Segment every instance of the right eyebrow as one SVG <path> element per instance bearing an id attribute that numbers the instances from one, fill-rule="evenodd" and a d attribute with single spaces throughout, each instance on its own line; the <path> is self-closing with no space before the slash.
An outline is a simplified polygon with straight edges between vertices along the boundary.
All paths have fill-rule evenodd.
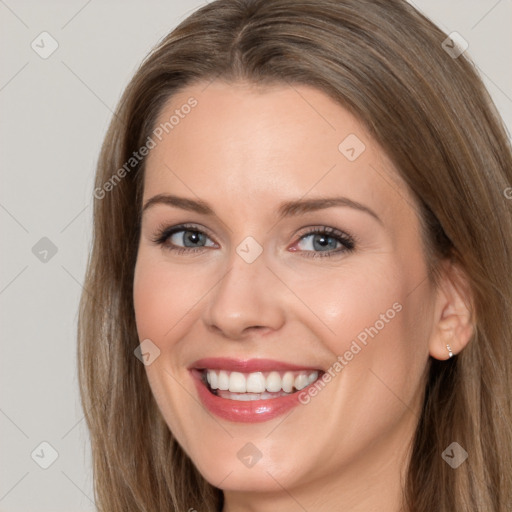
<path id="1" fill-rule="evenodd" d="M 167 194 L 159 194 L 149 199 L 144 205 L 142 211 L 145 211 L 157 204 L 162 204 L 179 208 L 186 210 L 195 212 L 206 215 L 215 215 L 211 207 L 203 201 L 190 199 Z"/>

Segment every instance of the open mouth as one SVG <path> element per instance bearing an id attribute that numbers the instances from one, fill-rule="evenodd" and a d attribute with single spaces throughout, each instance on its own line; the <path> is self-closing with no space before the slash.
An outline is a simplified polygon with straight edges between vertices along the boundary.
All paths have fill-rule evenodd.
<path id="1" fill-rule="evenodd" d="M 215 369 L 201 369 L 201 381 L 212 394 L 221 398 L 238 401 L 252 401 L 273 399 L 294 394 L 318 380 L 324 372 L 320 370 L 278 371 L 253 372 L 249 373 Z"/>

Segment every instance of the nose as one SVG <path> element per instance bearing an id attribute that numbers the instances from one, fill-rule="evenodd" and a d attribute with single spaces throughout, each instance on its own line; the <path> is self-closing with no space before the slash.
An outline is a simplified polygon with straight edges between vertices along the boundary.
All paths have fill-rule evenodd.
<path id="1" fill-rule="evenodd" d="M 232 259 L 231 265 L 219 282 L 208 296 L 209 300 L 203 314 L 204 322 L 208 330 L 214 332 L 232 340 L 243 340 L 256 331 L 262 334 L 280 329 L 284 323 L 286 310 L 282 294 L 284 293 L 282 284 L 268 267 L 262 253 L 253 263 L 248 263 L 235 253 Z"/>

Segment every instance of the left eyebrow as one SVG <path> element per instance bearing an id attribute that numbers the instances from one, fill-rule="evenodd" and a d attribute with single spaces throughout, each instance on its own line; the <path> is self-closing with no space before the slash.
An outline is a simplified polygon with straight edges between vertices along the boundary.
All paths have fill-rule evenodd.
<path id="1" fill-rule="evenodd" d="M 378 221 L 382 226 L 383 223 L 379 216 L 370 208 L 358 202 L 345 197 L 318 197 L 320 198 L 308 199 L 303 199 L 288 201 L 283 203 L 279 206 L 278 213 L 280 219 L 285 217 L 307 213 L 329 208 L 334 207 L 349 207 L 366 213 L 370 215 Z"/>
<path id="2" fill-rule="evenodd" d="M 334 207 L 349 207 L 366 213 L 370 215 L 382 225 L 384 224 L 377 214 L 370 208 L 358 202 L 345 197 L 316 197 L 318 198 L 302 199 L 287 201 L 280 204 L 277 211 L 279 219 L 296 215 L 299 215 Z M 215 215 L 213 208 L 205 201 L 165 194 L 159 194 L 149 199 L 143 207 L 143 212 L 157 204 L 162 204 L 211 216 Z"/>

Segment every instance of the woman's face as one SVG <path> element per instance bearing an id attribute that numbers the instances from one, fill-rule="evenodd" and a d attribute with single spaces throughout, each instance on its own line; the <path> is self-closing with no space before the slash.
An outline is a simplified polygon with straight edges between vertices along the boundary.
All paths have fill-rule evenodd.
<path id="1" fill-rule="evenodd" d="M 435 292 L 427 276 L 414 200 L 386 157 L 358 120 L 327 96 L 312 87 L 294 85 L 260 89 L 248 84 L 216 82 L 191 86 L 174 96 L 162 111 L 153 134 L 145 173 L 142 226 L 134 284 L 134 298 L 139 338 L 149 355 L 145 368 L 154 397 L 172 433 L 206 479 L 227 491 L 271 491 L 306 489 L 354 474 L 354 486 L 369 486 L 373 477 L 399 469 L 417 422 L 432 331 Z M 361 482 L 360 471 L 369 477 Z"/>

